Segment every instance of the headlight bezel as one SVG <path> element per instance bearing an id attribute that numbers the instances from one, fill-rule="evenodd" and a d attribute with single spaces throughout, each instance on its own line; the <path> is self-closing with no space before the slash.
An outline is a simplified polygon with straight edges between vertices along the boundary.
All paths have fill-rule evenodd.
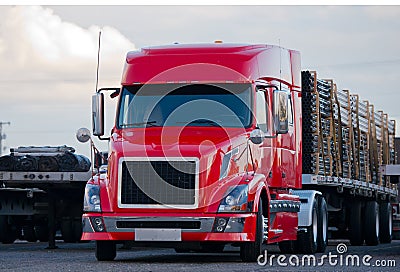
<path id="1" fill-rule="evenodd" d="M 238 185 L 229 187 L 226 194 L 224 196 L 221 200 L 218 208 L 218 212 L 221 213 L 239 213 L 248 212 L 248 188 L 249 188 L 247 184 L 240 184 Z"/>
<path id="2" fill-rule="evenodd" d="M 101 205 L 100 190 L 100 186 L 95 184 L 93 184 L 87 183 L 85 187 L 83 210 L 85 212 L 101 212 Z"/>

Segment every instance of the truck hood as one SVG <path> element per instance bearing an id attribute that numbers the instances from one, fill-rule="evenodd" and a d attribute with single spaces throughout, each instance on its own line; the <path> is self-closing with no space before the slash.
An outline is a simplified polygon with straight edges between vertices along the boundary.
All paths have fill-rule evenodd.
<path id="1" fill-rule="evenodd" d="M 222 163 L 226 154 L 229 153 L 230 171 L 226 176 L 236 176 L 236 173 L 243 172 L 247 164 L 247 157 L 243 155 L 247 145 L 248 135 L 244 129 L 236 128 L 202 127 L 186 127 L 182 128 L 170 127 L 154 127 L 143 129 L 133 129 L 121 131 L 113 133 L 110 149 L 111 153 L 109 163 L 110 176 L 115 176 L 119 175 L 118 168 L 122 160 L 137 160 L 141 161 L 151 157 L 154 160 L 168 158 L 188 158 L 196 160 L 198 164 L 198 185 L 199 191 L 197 212 L 215 212 L 218 208 L 220 198 L 216 198 L 216 191 L 218 195 L 224 195 L 226 187 L 222 189 L 221 175 Z M 234 159 L 232 153 L 239 157 L 240 159 Z M 161 209 L 164 213 L 172 210 L 166 209 Z M 122 211 L 121 207 L 114 207 L 114 209 Z M 119 182 L 115 179 L 109 181 L 111 182 Z M 118 188 L 117 183 L 112 188 Z M 187 212 L 194 211 L 193 209 L 188 209 Z"/>
<path id="2" fill-rule="evenodd" d="M 242 144 L 247 140 L 245 129 L 237 128 L 201 127 L 156 127 L 152 128 L 124 130 L 113 135 L 115 151 L 126 157 L 140 157 L 144 156 L 157 157 L 161 156 L 170 157 L 195 157 L 200 159 L 204 156 L 212 155 L 218 152 L 228 152 L 230 149 Z"/>

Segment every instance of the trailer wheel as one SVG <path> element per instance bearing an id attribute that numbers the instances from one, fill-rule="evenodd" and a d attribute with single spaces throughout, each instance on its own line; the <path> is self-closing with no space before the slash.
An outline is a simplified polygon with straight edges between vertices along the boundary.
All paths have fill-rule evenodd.
<path id="1" fill-rule="evenodd" d="M 365 220 L 364 222 L 365 230 L 365 241 L 367 245 L 372 246 L 379 244 L 379 211 L 379 206 L 377 202 L 375 201 L 369 201 L 366 203 L 364 216 Z"/>
<path id="2" fill-rule="evenodd" d="M 268 223 L 267 225 L 268 219 L 264 218 L 263 211 L 263 204 L 261 199 L 260 199 L 258 208 L 255 233 L 255 241 L 253 242 L 247 242 L 243 243 L 240 247 L 240 256 L 243 262 L 252 262 L 256 261 L 259 255 L 261 255 L 262 251 L 262 245 L 264 241 L 264 231 L 267 231 L 268 227 Z"/>
<path id="3" fill-rule="evenodd" d="M 15 227 L 10 224 L 9 223 L 8 218 L 9 220 L 8 216 L 4 215 L 2 216 L 0 216 L 0 241 L 4 244 L 12 244 L 17 238 L 17 231 Z"/>
<path id="4" fill-rule="evenodd" d="M 392 239 L 392 230 L 393 224 L 392 219 L 393 221 L 392 214 L 392 208 L 390 203 L 386 202 L 380 204 L 379 216 L 380 222 L 379 221 L 380 229 L 380 235 L 379 233 L 381 243 L 391 243 Z"/>
<path id="5" fill-rule="evenodd" d="M 352 204 L 350 208 L 349 234 L 350 244 L 354 246 L 359 246 L 363 244 L 364 242 L 364 232 L 362 216 L 362 205 L 361 201 L 357 200 L 355 200 Z"/>
<path id="6" fill-rule="evenodd" d="M 317 252 L 321 252 L 321 253 L 325 252 L 328 242 L 328 213 L 327 204 L 324 197 L 320 196 L 317 198 L 318 204 L 317 219 L 318 223 L 317 240 Z"/>
<path id="7" fill-rule="evenodd" d="M 114 241 L 96 241 L 95 254 L 97 260 L 100 261 L 111 261 L 115 259 L 116 255 L 116 245 Z"/>
<path id="8" fill-rule="evenodd" d="M 307 227 L 305 232 L 302 232 L 298 234 L 298 238 L 297 242 L 299 249 L 300 253 L 310 254 L 314 254 L 317 250 L 318 225 L 318 204 L 316 198 L 315 198 L 313 202 L 312 215 L 312 221 L 311 226 Z"/>

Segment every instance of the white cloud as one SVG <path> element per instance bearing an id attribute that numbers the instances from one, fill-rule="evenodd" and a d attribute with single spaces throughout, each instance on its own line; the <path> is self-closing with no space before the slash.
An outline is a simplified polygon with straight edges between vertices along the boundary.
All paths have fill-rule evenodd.
<path id="1" fill-rule="evenodd" d="M 1 74 L 0 81 L 0 121 L 11 121 L 12 125 L 6 128 L 8 139 L 6 144 L 10 147 L 22 145 L 40 145 L 61 144 L 78 145 L 73 135 L 80 126 L 90 126 L 90 97 L 95 90 L 96 69 L 99 26 L 94 25 L 84 28 L 70 22 L 64 21 L 50 9 L 37 6 L 24 6 L 6 7 L 2 6 L 0 10 L 2 21 L 0 28 L 0 67 Z M 116 29 L 105 25 L 102 29 L 102 43 L 100 73 L 100 86 L 118 86 L 125 56 L 127 51 L 136 49 L 134 45 Z"/>

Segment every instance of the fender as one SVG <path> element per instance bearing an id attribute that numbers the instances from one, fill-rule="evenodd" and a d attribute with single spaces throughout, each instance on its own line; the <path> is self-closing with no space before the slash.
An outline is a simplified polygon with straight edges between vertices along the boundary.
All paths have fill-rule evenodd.
<path id="1" fill-rule="evenodd" d="M 293 194 L 299 196 L 301 203 L 300 207 L 300 211 L 298 214 L 298 226 L 301 227 L 307 227 L 311 225 L 312 223 L 312 205 L 314 201 L 317 196 L 322 196 L 322 193 L 318 191 L 312 190 L 293 190 Z"/>
<path id="2" fill-rule="evenodd" d="M 252 198 L 254 202 L 252 212 L 257 212 L 258 210 L 259 201 L 262 192 L 264 189 L 267 195 L 268 203 L 270 200 L 270 195 L 267 184 L 265 175 L 261 174 L 255 174 L 253 177 L 249 182 L 249 195 L 254 194 L 254 198 Z"/>

